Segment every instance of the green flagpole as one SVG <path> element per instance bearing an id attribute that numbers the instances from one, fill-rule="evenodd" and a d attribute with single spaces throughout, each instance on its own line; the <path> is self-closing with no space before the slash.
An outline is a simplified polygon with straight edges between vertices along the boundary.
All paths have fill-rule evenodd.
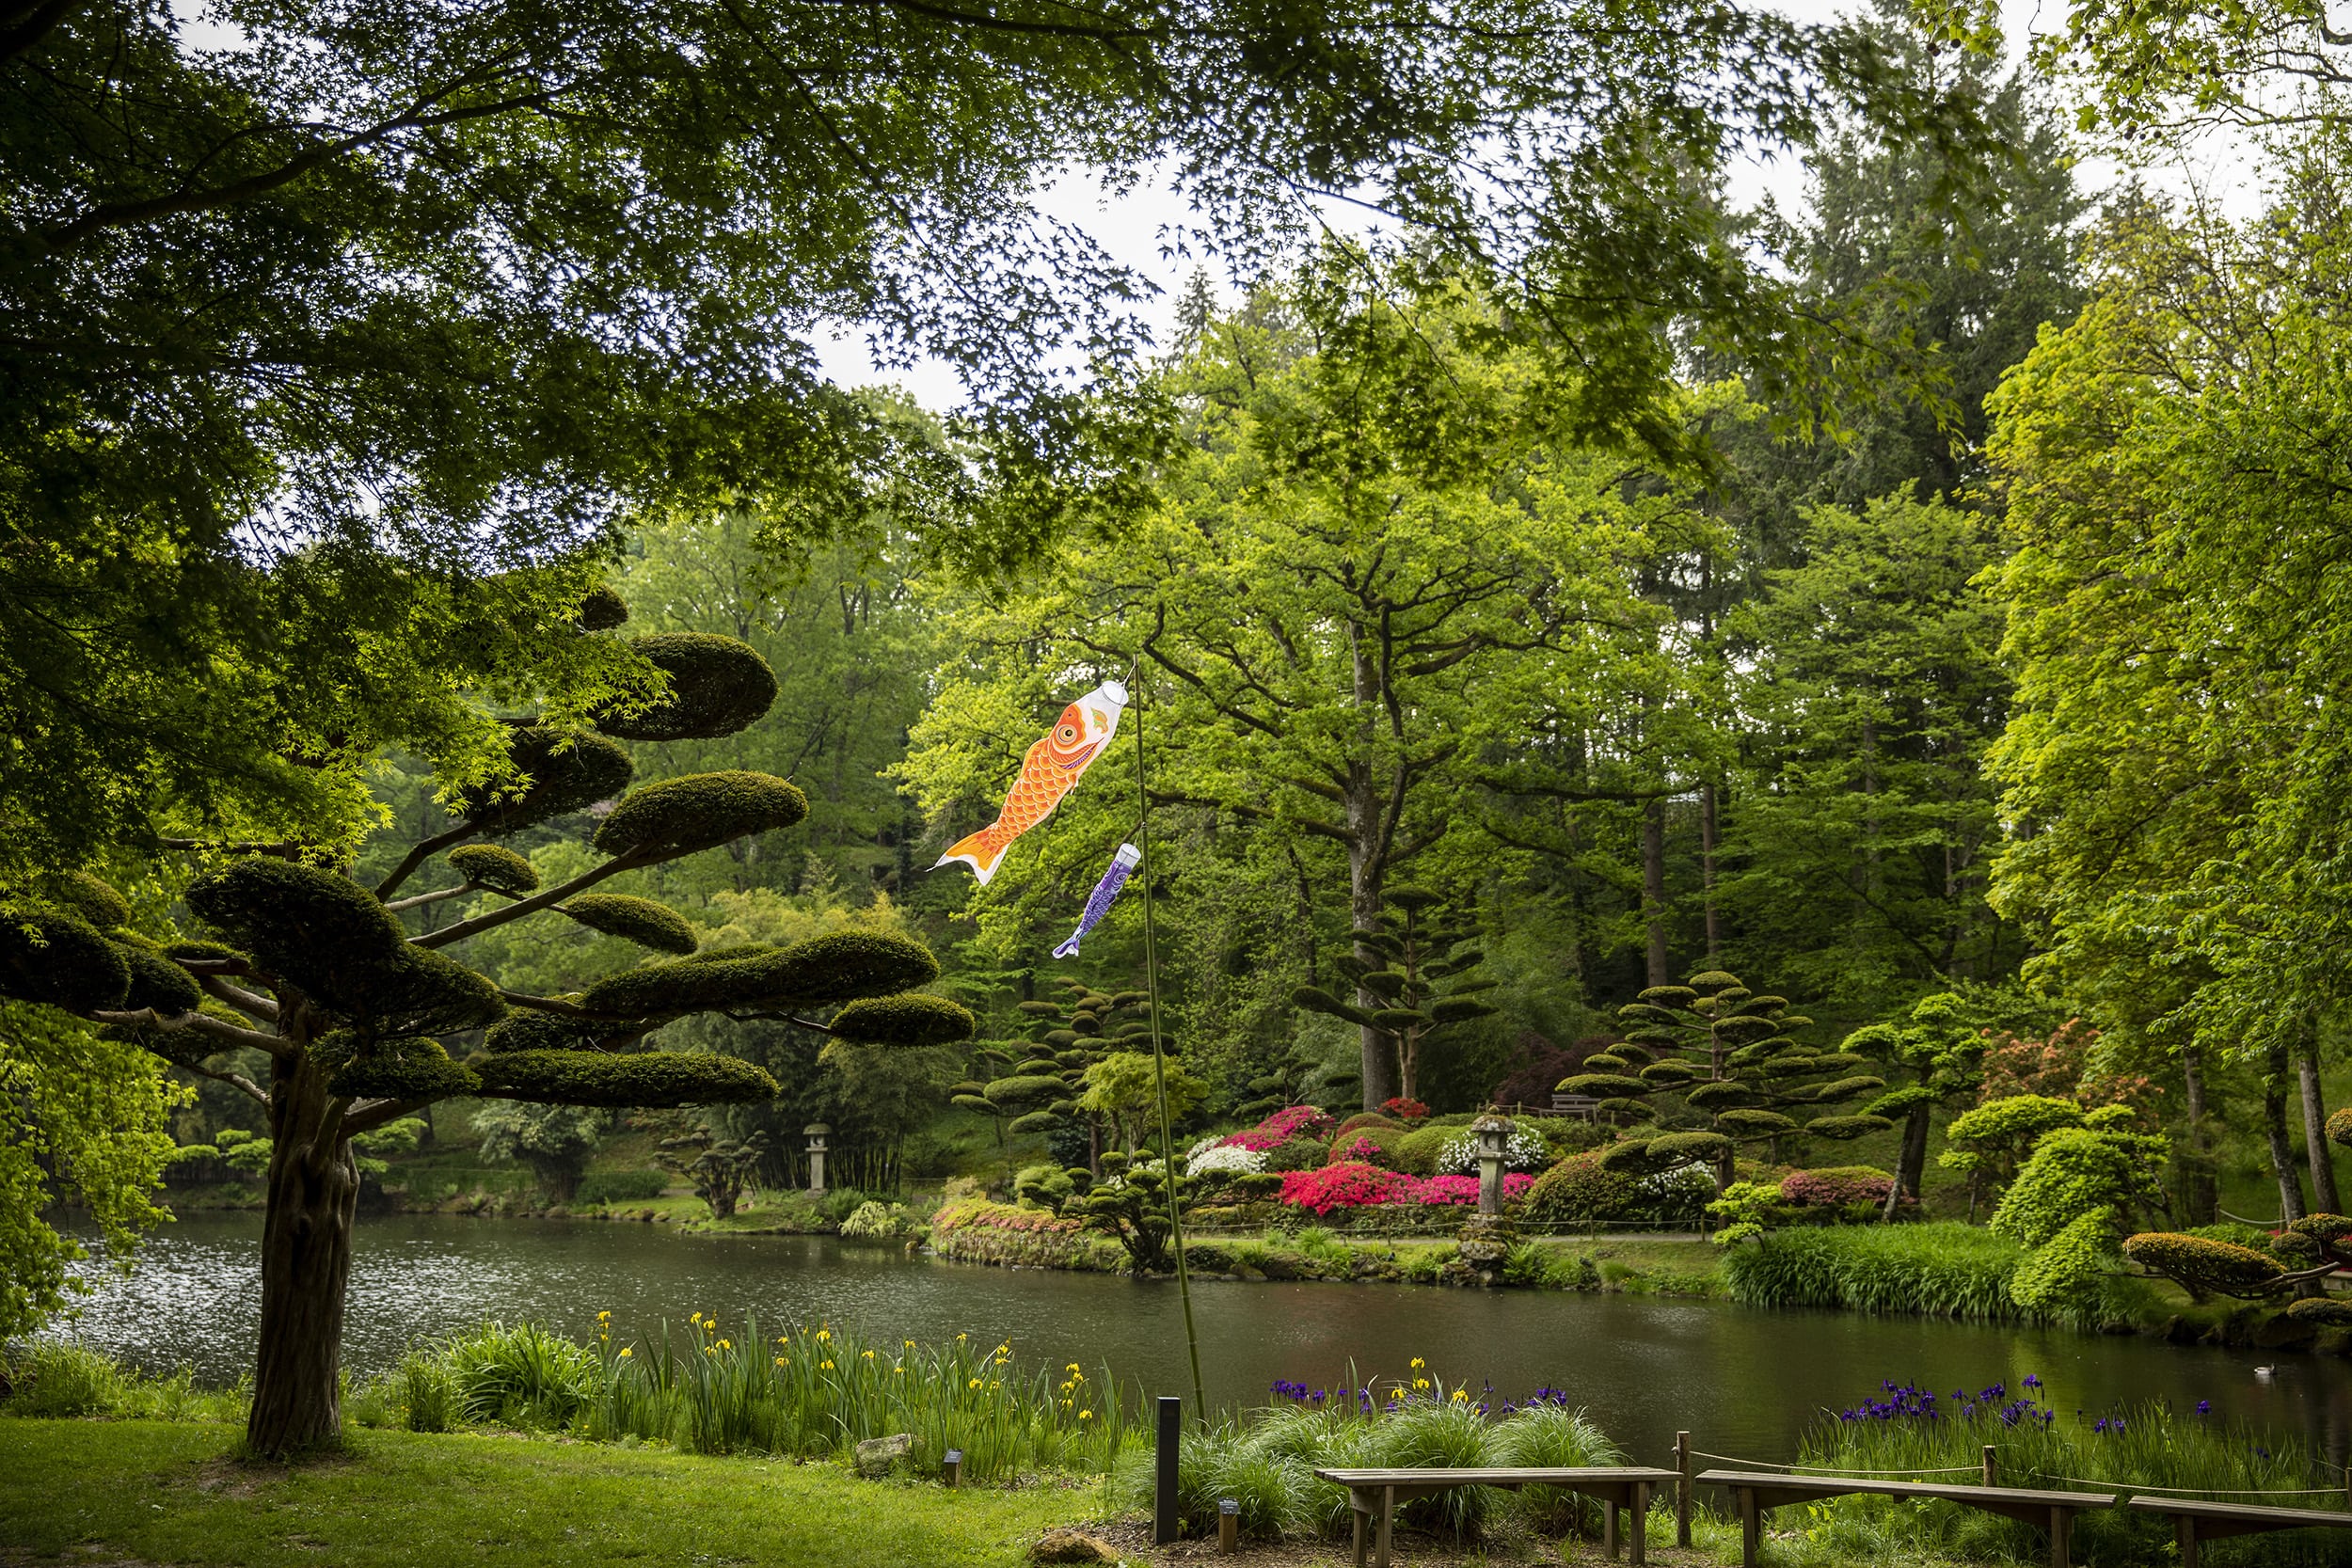
<path id="1" fill-rule="evenodd" d="M 1152 884 L 1154 866 L 1151 851 L 1146 771 L 1144 669 L 1139 656 L 1136 667 L 1135 719 L 1137 755 L 1138 831 L 1146 947 L 1146 965 L 1156 1101 L 1168 1202 L 1168 1213 L 1197 1415 L 1205 1430 L 1208 1421 L 1199 1347 L 1181 1225 L 1176 1162 L 1166 1086 L 1160 997 L 1157 976 L 1154 911 Z"/>

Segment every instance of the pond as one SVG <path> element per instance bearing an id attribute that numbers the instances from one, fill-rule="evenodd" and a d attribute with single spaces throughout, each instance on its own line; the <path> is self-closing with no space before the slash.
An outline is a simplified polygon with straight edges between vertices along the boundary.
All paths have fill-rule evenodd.
<path id="1" fill-rule="evenodd" d="M 1691 1431 L 1695 1449 L 1749 1460 L 1791 1459 L 1801 1430 L 1826 1406 L 1849 1404 L 1888 1378 L 1949 1390 L 2040 1374 L 2052 1406 L 2095 1412 L 2153 1397 L 2305 1433 L 2339 1463 L 2352 1453 L 2352 1366 L 2307 1355 L 2169 1348 L 2153 1340 L 1822 1313 L 1779 1312 L 1653 1297 L 1389 1286 L 1205 1282 L 1193 1289 L 1210 1402 L 1263 1403 L 1277 1378 L 1332 1387 L 1403 1372 L 1416 1355 L 1449 1383 L 1518 1396 L 1543 1386 L 1566 1390 L 1641 1461 L 1663 1463 L 1677 1429 Z M 1009 1338 L 1024 1357 L 1104 1367 L 1156 1394 L 1188 1389 L 1181 1311 L 1173 1285 L 1107 1276 L 939 1263 L 883 1247 L 814 1237 L 699 1236 L 646 1225 L 421 1216 L 363 1217 L 356 1238 L 345 1360 L 359 1379 L 391 1365 L 413 1338 L 443 1335 L 485 1318 L 535 1319 L 584 1339 L 605 1308 L 620 1328 L 645 1335 L 699 1310 L 732 1323 L 750 1311 L 771 1323 L 814 1319 L 883 1337 Z M 258 1315 L 258 1215 L 192 1213 L 154 1237 L 131 1278 L 105 1277 L 72 1330 L 91 1344 L 156 1370 L 191 1363 L 204 1382 L 231 1382 L 249 1366 Z"/>

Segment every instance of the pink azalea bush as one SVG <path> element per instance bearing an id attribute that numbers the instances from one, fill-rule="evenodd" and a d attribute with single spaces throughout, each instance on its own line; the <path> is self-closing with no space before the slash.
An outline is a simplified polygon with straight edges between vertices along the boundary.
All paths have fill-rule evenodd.
<path id="1" fill-rule="evenodd" d="M 1338 1210 L 1373 1207 L 1384 1204 L 1474 1207 L 1478 1200 L 1478 1178 L 1455 1175 L 1422 1179 L 1356 1160 L 1283 1175 L 1279 1201 L 1325 1217 Z M 1522 1173 L 1504 1176 L 1502 1192 L 1506 1202 L 1524 1196 L 1535 1179 Z"/>
<path id="2" fill-rule="evenodd" d="M 1224 1138 L 1224 1146 L 1262 1153 L 1270 1151 L 1295 1136 L 1319 1140 L 1329 1136 L 1337 1131 L 1337 1120 L 1319 1108 L 1310 1105 L 1295 1105 L 1270 1115 L 1255 1127 L 1245 1129 Z"/>

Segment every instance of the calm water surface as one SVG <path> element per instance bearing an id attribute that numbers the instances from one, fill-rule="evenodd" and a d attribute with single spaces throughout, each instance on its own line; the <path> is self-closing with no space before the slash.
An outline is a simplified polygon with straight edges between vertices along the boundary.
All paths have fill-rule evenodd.
<path id="1" fill-rule="evenodd" d="M 1654 1298 L 1390 1286 L 1199 1282 L 1193 1291 L 1211 1402 L 1263 1402 L 1275 1378 L 1339 1387 L 1352 1360 L 1364 1380 L 1403 1371 L 1416 1354 L 1448 1381 L 1515 1396 L 1545 1385 L 1568 1391 L 1641 1460 L 1661 1461 L 1679 1428 L 1703 1450 L 1766 1461 L 1792 1457 L 1800 1431 L 1825 1406 L 1849 1404 L 1888 1378 L 1950 1390 L 2040 1374 L 2053 1405 L 2094 1411 L 2150 1398 L 2213 1402 L 2217 1413 L 2303 1432 L 2341 1462 L 2352 1451 L 2352 1367 L 2306 1355 L 2176 1349 L 2137 1338 L 1755 1309 Z M 601 1309 L 640 1334 L 693 1313 L 818 1320 L 889 1338 L 1009 1338 L 1023 1356 L 1104 1366 L 1157 1393 L 1187 1387 L 1180 1302 L 1172 1286 L 1105 1276 L 938 1263 L 829 1238 L 698 1236 L 644 1225 L 421 1216 L 362 1217 L 356 1237 L 345 1360 L 361 1379 L 393 1363 L 411 1339 L 456 1331 L 484 1318 L 535 1319 L 584 1338 Z M 249 1366 L 258 1320 L 257 1214 L 191 1214 L 153 1238 L 129 1279 L 105 1278 L 72 1330 L 92 1344 L 158 1370 L 191 1363 L 205 1382 L 230 1382 Z"/>

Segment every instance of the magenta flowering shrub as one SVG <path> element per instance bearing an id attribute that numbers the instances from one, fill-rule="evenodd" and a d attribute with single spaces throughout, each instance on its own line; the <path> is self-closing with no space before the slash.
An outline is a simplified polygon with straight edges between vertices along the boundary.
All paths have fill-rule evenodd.
<path id="1" fill-rule="evenodd" d="M 1223 1141 L 1223 1147 L 1242 1149 L 1256 1153 L 1266 1153 L 1279 1147 L 1287 1140 L 1285 1136 L 1261 1126 L 1242 1130 L 1228 1136 Z"/>
<path id="2" fill-rule="evenodd" d="M 1284 1172 L 1279 1197 L 1284 1205 L 1305 1209 L 1322 1217 L 1341 1209 L 1371 1207 L 1404 1197 L 1416 1179 L 1359 1162 L 1331 1164 L 1310 1170 Z"/>
<path id="3" fill-rule="evenodd" d="M 1327 1138 L 1337 1131 L 1337 1121 L 1327 1113 L 1312 1105 L 1294 1105 L 1265 1117 L 1259 1125 L 1263 1130 L 1276 1135 L 1278 1142 L 1295 1136 Z"/>
<path id="4" fill-rule="evenodd" d="M 1478 1178 L 1456 1175 L 1422 1179 L 1359 1161 L 1331 1164 L 1313 1170 L 1284 1173 L 1279 1201 L 1325 1216 L 1342 1209 L 1365 1208 L 1390 1204 L 1433 1207 L 1474 1207 L 1478 1200 Z M 1535 1179 L 1519 1173 L 1503 1177 L 1502 1195 L 1506 1202 L 1522 1198 Z"/>
<path id="5" fill-rule="evenodd" d="M 1334 1145 L 1331 1156 L 1332 1163 L 1368 1163 L 1383 1157 L 1385 1152 L 1377 1141 L 1363 1133 L 1359 1132 L 1343 1143 Z"/>

